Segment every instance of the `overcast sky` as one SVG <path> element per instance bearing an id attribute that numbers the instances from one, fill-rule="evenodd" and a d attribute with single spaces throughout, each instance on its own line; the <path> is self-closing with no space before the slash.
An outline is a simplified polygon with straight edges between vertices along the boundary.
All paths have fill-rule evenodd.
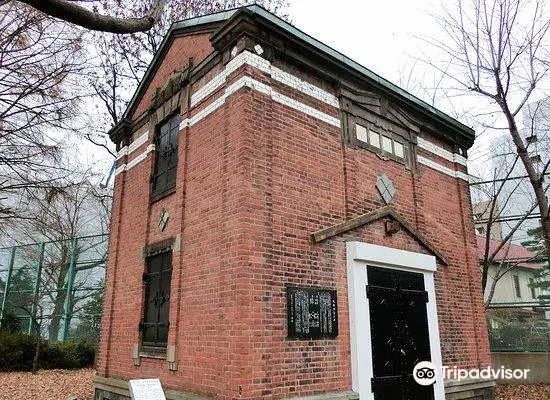
<path id="1" fill-rule="evenodd" d="M 429 12 L 441 8 L 438 0 L 386 0 L 382 1 L 352 0 L 329 1 L 325 0 L 291 0 L 289 15 L 293 23 L 300 29 L 395 83 L 399 83 L 399 70 L 413 62 L 412 56 L 419 56 L 422 52 L 421 48 L 422 42 L 415 36 L 432 35 L 440 31 Z"/>
<path id="2" fill-rule="evenodd" d="M 423 85 L 429 88 L 434 86 L 434 74 L 422 60 L 426 57 L 427 52 L 433 54 L 434 49 L 429 47 L 423 38 L 440 38 L 444 33 L 434 17 L 442 13 L 444 1 L 436 0 L 416 0 L 412 1 L 400 0 L 371 1 L 365 0 L 341 0 L 336 2 L 324 0 L 291 0 L 288 14 L 293 24 L 308 34 L 341 52 L 383 77 L 421 97 L 418 86 L 411 82 L 407 85 L 407 78 L 412 71 L 417 82 L 422 81 Z M 470 153 L 471 158 L 477 161 L 486 161 L 486 157 L 479 156 L 487 154 L 490 134 L 480 136 Z M 433 105 L 453 116 L 460 114 L 462 110 L 469 107 L 468 100 L 456 99 L 452 102 L 456 105 L 461 103 L 454 112 L 447 101 L 440 99 Z M 472 165 L 470 169 L 477 169 L 477 165 Z"/>

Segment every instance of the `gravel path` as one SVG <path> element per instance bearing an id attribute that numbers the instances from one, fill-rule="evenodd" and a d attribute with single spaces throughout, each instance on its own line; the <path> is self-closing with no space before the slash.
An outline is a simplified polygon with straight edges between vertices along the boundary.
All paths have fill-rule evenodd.
<path id="1" fill-rule="evenodd" d="M 0 400 L 38 399 L 43 400 L 66 400 L 70 396 L 74 396 L 79 400 L 93 400 L 93 388 L 91 378 L 96 372 L 92 369 L 83 369 L 79 370 L 40 370 L 37 375 L 27 372 L 22 372 L 0 373 Z"/>

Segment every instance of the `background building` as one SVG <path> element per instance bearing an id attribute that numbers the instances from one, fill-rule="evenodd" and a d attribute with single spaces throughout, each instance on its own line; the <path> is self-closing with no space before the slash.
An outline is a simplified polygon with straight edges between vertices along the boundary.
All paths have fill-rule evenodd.
<path id="1" fill-rule="evenodd" d="M 486 236 L 486 230 L 490 229 L 490 239 L 497 241 L 502 241 L 502 224 L 497 219 L 493 218 L 494 223 L 488 224 L 491 219 L 492 200 L 488 200 L 473 204 L 473 217 L 476 234 L 482 236 Z M 493 211 L 493 215 L 497 216 L 501 213 L 497 202 Z M 488 228 L 489 224 L 490 228 Z"/>
<path id="2" fill-rule="evenodd" d="M 498 217 L 493 228 L 496 232 L 500 229 L 504 238 L 517 223 L 519 218 L 526 214 L 535 200 L 532 186 L 526 177 L 526 172 L 521 161 L 516 156 L 517 152 L 510 136 L 506 133 L 490 141 L 490 170 L 486 171 L 489 181 L 495 180 L 486 184 L 472 186 L 472 199 L 474 206 L 474 218 L 483 213 L 492 197 L 496 193 L 499 210 Z M 539 101 L 526 105 L 523 110 L 523 125 L 520 130 L 536 170 L 539 173 L 548 173 L 544 168 L 550 160 L 550 98 L 545 98 Z M 539 211 L 537 207 L 523 223 L 514 235 L 512 240 L 518 244 L 528 239 L 527 231 L 540 226 Z M 478 234 L 486 228 L 476 221 L 476 229 Z M 496 235 L 492 240 L 500 240 Z"/>

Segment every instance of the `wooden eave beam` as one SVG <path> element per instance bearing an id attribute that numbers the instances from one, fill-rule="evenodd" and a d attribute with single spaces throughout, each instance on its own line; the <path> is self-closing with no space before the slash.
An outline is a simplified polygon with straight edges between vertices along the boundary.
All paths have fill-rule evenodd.
<path id="1" fill-rule="evenodd" d="M 430 242 L 414 229 L 414 227 L 405 220 L 403 216 L 396 212 L 392 206 L 384 206 L 372 212 L 366 213 L 360 216 L 326 228 L 317 231 L 312 233 L 311 236 L 313 242 L 318 243 L 351 230 L 371 223 L 386 217 L 390 217 L 397 221 L 404 228 L 418 241 L 441 261 L 445 266 L 450 265 L 448 261 Z"/>

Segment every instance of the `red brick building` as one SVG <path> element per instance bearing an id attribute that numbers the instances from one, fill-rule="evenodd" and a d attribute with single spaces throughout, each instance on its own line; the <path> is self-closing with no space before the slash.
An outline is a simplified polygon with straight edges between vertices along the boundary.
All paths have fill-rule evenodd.
<path id="1" fill-rule="evenodd" d="M 419 360 L 463 368 L 486 367 L 490 360 L 466 169 L 466 152 L 475 138 L 472 130 L 259 7 L 248 7 L 173 24 L 123 118 L 110 134 L 118 149 L 105 304 L 95 399 L 127 398 L 127 379 L 159 377 L 169 399 L 437 399 L 492 399 L 492 381 L 445 381 L 439 376 L 433 386 L 420 386 L 412 380 L 412 368 Z"/>

